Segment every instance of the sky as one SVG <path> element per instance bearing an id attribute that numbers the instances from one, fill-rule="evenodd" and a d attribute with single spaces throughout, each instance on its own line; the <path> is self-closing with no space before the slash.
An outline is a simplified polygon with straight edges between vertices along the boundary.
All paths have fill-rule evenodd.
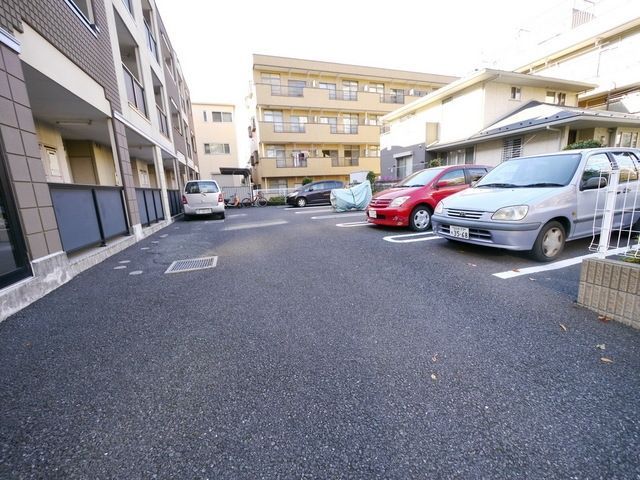
<path id="1" fill-rule="evenodd" d="M 461 76 L 496 59 L 495 54 L 513 40 L 518 27 L 537 14 L 547 12 L 563 0 L 470 0 L 466 1 L 396 0 L 381 2 L 374 1 L 324 0 L 313 2 L 286 0 L 227 0 L 220 2 L 213 0 L 155 0 L 177 54 L 194 102 L 239 103 L 249 91 L 253 53 Z"/>

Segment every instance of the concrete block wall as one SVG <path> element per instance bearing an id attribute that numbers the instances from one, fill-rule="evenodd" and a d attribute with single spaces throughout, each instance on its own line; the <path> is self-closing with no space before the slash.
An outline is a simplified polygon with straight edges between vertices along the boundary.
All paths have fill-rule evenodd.
<path id="1" fill-rule="evenodd" d="M 640 329 L 640 265 L 616 260 L 591 258 L 583 261 L 581 273 L 578 300 L 579 304 L 608 317 L 635 328 Z"/>
<path id="2" fill-rule="evenodd" d="M 62 247 L 52 202 L 41 159 L 36 131 L 26 87 L 21 63 L 17 53 L 3 45 L 0 45 L 0 134 L 6 155 L 8 173 L 30 259 L 34 260 L 61 251 Z"/>

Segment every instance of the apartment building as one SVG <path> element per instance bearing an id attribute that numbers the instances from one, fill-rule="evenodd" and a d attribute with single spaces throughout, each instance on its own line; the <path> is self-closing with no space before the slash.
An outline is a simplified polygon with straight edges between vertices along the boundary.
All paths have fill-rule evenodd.
<path id="1" fill-rule="evenodd" d="M 348 182 L 351 173 L 366 171 L 380 174 L 380 135 L 381 117 L 403 105 L 428 94 L 453 81 L 456 77 L 378 68 L 254 54 L 253 59 L 253 88 L 249 98 L 249 109 L 252 117 L 249 132 L 253 182 L 262 189 L 284 189 L 299 186 L 305 177 L 320 180 L 330 179 Z"/>
<path id="2" fill-rule="evenodd" d="M 0 22 L 0 320 L 63 283 L 86 268 L 128 246 L 165 224 L 180 211 L 178 190 L 186 179 L 198 177 L 189 93 L 176 56 L 153 0 L 3 0 Z"/>
<path id="3" fill-rule="evenodd" d="M 579 106 L 634 114 L 640 113 L 640 57 L 637 53 L 640 49 L 640 3 L 634 0 L 600 0 L 596 1 L 574 0 L 560 0 L 553 10 L 533 19 L 524 28 L 528 33 L 520 47 L 506 67 L 517 72 L 543 75 L 589 82 L 597 86 L 593 89 L 579 95 Z"/>
<path id="4" fill-rule="evenodd" d="M 194 127 L 197 147 L 199 154 L 199 162 L 200 178 L 213 178 L 223 187 L 239 186 L 243 184 L 244 175 L 238 174 L 241 170 L 236 131 L 236 117 L 235 106 L 231 104 L 209 103 L 193 103 Z"/>

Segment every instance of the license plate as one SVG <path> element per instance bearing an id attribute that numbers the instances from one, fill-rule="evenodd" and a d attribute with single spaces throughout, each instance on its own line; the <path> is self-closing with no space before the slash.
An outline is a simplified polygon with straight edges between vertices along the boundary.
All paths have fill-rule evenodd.
<path id="1" fill-rule="evenodd" d="M 465 239 L 469 239 L 469 228 L 464 227 L 452 226 L 454 225 L 450 226 L 450 234 L 452 237 Z"/>
<path id="2" fill-rule="evenodd" d="M 377 218 L 377 212 L 374 210 L 369 210 L 369 217 L 372 218 Z"/>
<path id="3" fill-rule="evenodd" d="M 208 208 L 204 208 L 200 209 L 197 209 L 196 212 L 198 214 L 208 214 L 212 213 L 212 210 Z"/>

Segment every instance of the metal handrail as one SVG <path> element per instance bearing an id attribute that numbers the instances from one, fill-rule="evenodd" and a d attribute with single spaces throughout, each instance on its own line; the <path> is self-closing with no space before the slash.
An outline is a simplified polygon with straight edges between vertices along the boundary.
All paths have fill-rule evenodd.
<path id="1" fill-rule="evenodd" d="M 152 32 L 151 28 L 147 22 L 145 18 L 143 21 L 145 28 L 147 40 L 147 45 L 149 49 L 153 55 L 157 62 L 158 60 L 158 55 L 157 42 Z"/>
<path id="2" fill-rule="evenodd" d="M 144 93 L 144 88 L 140 81 L 137 79 L 123 62 L 122 66 L 125 77 L 125 84 L 127 92 L 127 96 L 129 101 L 132 105 L 146 116 L 148 115 Z"/>

